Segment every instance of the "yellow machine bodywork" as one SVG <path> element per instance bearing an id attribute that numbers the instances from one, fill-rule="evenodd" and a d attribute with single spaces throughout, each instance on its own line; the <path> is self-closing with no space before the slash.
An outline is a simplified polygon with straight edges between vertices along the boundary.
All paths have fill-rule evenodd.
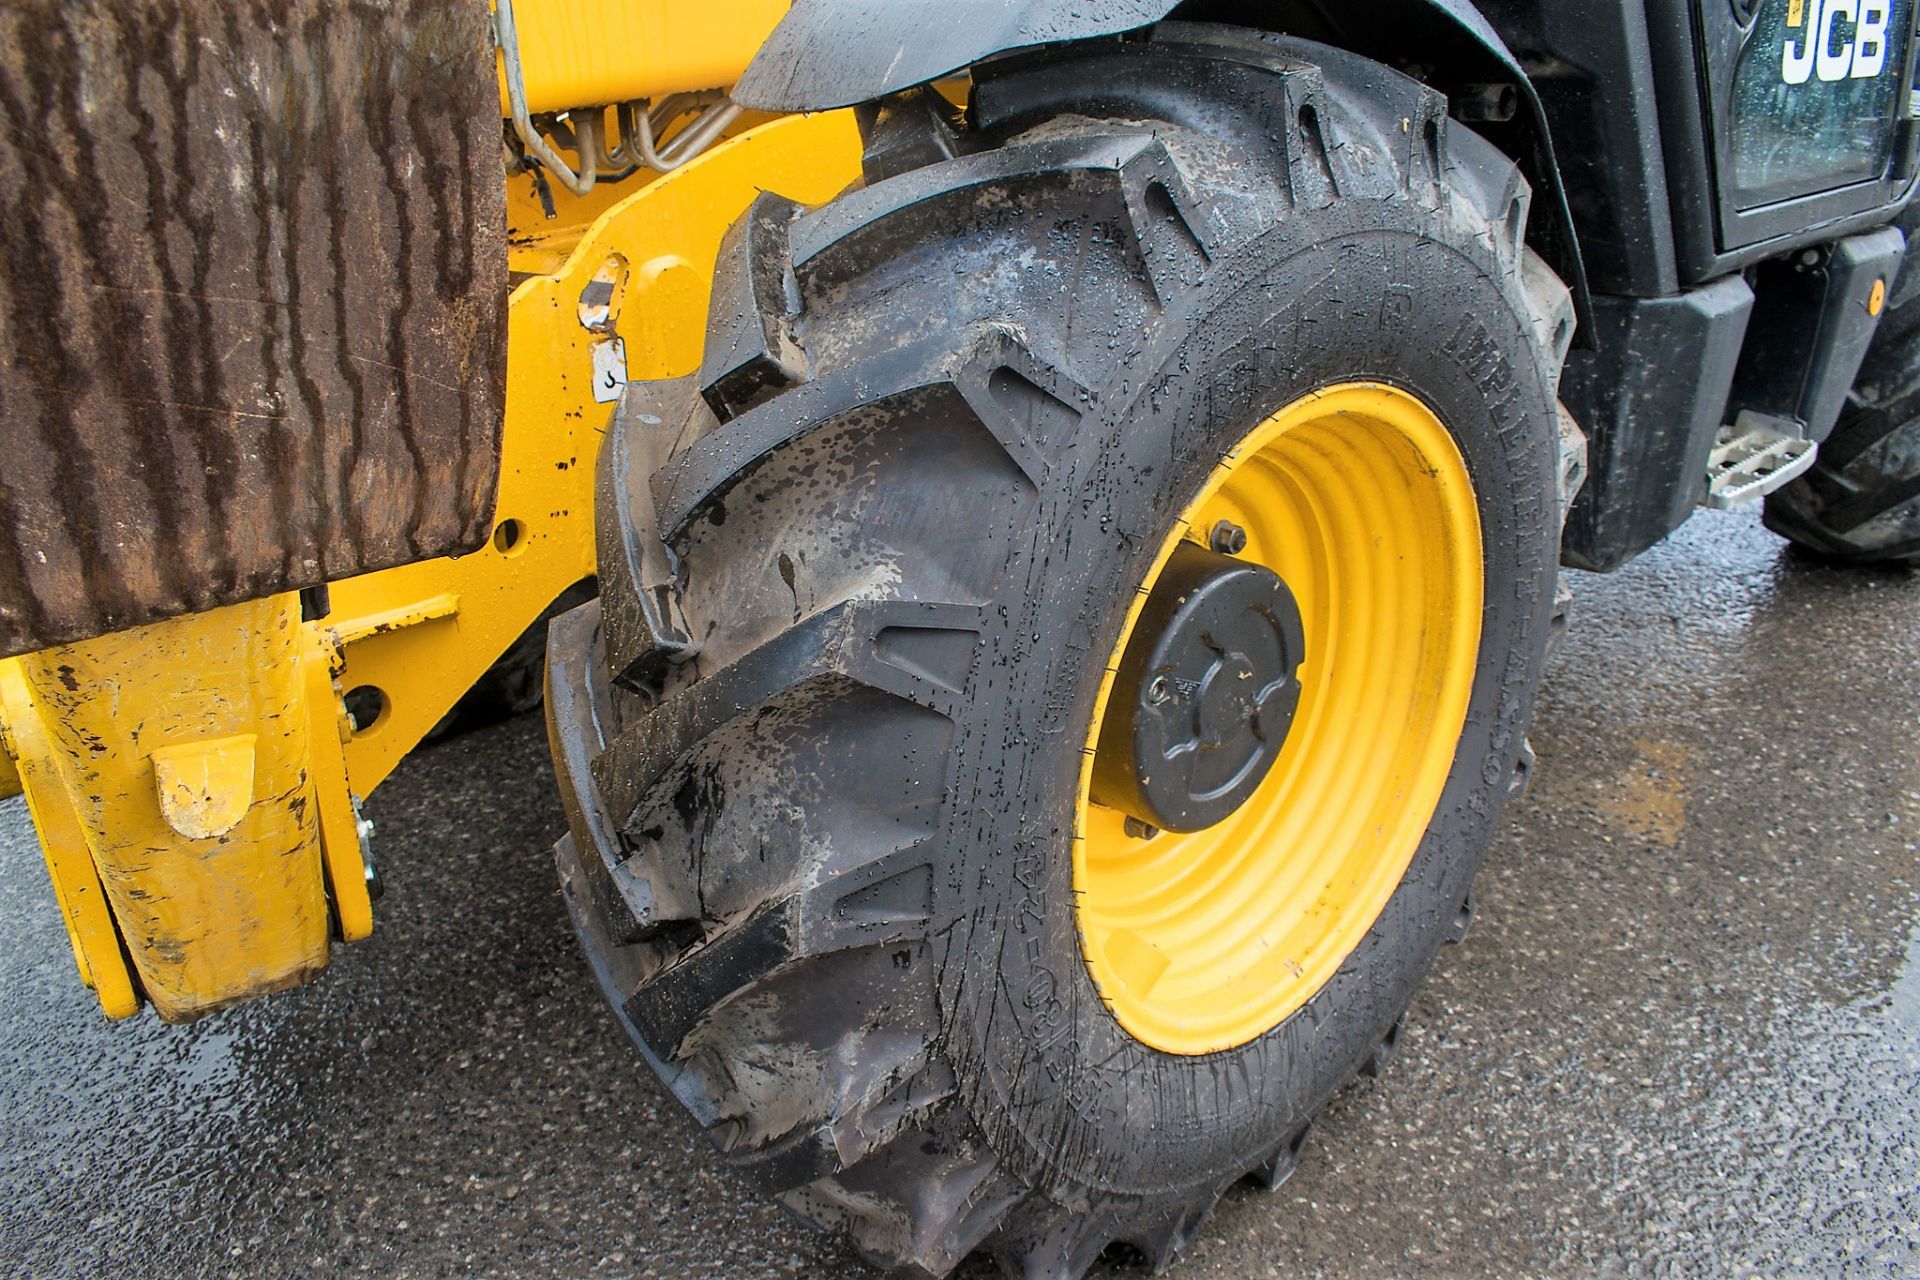
<path id="1" fill-rule="evenodd" d="M 371 923 L 350 802 L 344 793 L 324 794 L 325 764 L 340 769 L 340 738 L 333 698 L 315 699 L 312 673 L 330 691 L 319 640 L 303 626 L 297 597 L 278 596 L 115 633 L 8 662 L 0 690 L 48 860 L 80 960 L 110 1014 L 132 1013 L 134 982 L 166 1017 L 191 1017 L 243 993 L 269 991 L 297 983 L 326 964 L 331 896 L 345 937 L 365 936 Z"/>
<path id="2" fill-rule="evenodd" d="M 789 6 L 788 0 L 728 0 L 720 7 L 677 0 L 513 0 L 529 110 L 541 113 L 705 90 L 732 84 Z M 509 93 L 504 65 L 499 72 L 503 104 Z"/>
<path id="3" fill-rule="evenodd" d="M 331 941 L 365 938 L 373 926 L 360 804 L 555 598 L 593 573 L 595 457 L 624 378 L 680 377 L 698 366 L 714 261 L 725 229 L 763 189 L 808 203 L 826 200 L 858 176 L 860 143 L 850 112 L 735 123 L 732 136 L 667 174 L 642 172 L 579 197 L 539 190 L 528 172 L 509 177 L 510 286 L 506 405 L 494 537 L 481 551 L 332 582 L 324 594 L 285 595 L 154 624 L 0 662 L 0 795 L 16 780 L 26 794 L 81 973 L 109 1016 L 129 1016 L 144 997 L 164 1019 L 182 1020 L 295 983 L 325 966 Z M 730 84 L 786 6 L 784 0 L 745 0 L 724 20 L 683 0 L 519 0 L 520 51 L 533 110 L 577 107 Z"/>

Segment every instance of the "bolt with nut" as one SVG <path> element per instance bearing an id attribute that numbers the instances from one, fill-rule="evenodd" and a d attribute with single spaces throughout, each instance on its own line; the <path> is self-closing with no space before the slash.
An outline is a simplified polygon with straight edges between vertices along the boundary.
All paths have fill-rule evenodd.
<path id="1" fill-rule="evenodd" d="M 1216 523 L 1209 535 L 1209 547 L 1217 553 L 1227 555 L 1238 555 L 1244 551 L 1248 541 L 1247 533 L 1242 527 L 1223 519 Z"/>

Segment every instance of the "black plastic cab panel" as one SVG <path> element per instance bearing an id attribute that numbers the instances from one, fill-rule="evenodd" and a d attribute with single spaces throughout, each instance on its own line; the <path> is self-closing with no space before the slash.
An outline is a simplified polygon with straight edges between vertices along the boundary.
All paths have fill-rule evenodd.
<path id="1" fill-rule="evenodd" d="M 1889 226 L 1760 264 L 1752 273 L 1757 301 L 1725 416 L 1731 422 L 1743 409 L 1797 422 L 1811 439 L 1824 440 L 1838 420 L 1878 324 L 1887 289 L 1896 280 L 1906 245 L 1900 228 Z"/>
<path id="2" fill-rule="evenodd" d="M 1688 517 L 1704 495 L 1708 458 L 1723 414 L 1754 306 L 1754 293 L 1737 274 L 1675 296 L 1656 298 L 1601 296 L 1595 299 L 1597 339 L 1593 349 L 1571 353 L 1563 374 L 1560 397 L 1589 435 L 1589 475 L 1570 512 L 1564 533 L 1563 560 L 1576 568 L 1613 570 L 1667 535 Z"/>
<path id="3" fill-rule="evenodd" d="M 1645 0 L 1682 283 L 1700 282 L 1791 251 L 1888 222 L 1909 197 L 1915 170 L 1915 124 L 1907 109 L 1913 78 L 1913 0 L 1875 0 L 1889 6 L 1889 44 L 1873 77 L 1857 77 L 1859 36 L 1854 22 L 1827 22 L 1823 0 Z M 1767 156 L 1790 152 L 1809 155 L 1807 135 L 1822 112 L 1844 114 L 1855 136 L 1828 148 L 1829 164 L 1779 164 L 1769 176 Z M 1788 64 L 1805 41 L 1807 28 L 1825 29 L 1832 58 L 1848 49 L 1849 69 L 1828 81 L 1817 68 L 1798 84 Z M 1859 10 L 1861 0 L 1834 0 L 1841 6 Z"/>
<path id="4" fill-rule="evenodd" d="M 1602 5 L 1543 3 L 1539 0 L 1483 0 L 1481 5 L 1532 79 L 1548 119 L 1591 287 L 1597 293 L 1651 296 L 1674 293 L 1679 287 L 1679 271 L 1644 5 L 1638 0 Z"/>

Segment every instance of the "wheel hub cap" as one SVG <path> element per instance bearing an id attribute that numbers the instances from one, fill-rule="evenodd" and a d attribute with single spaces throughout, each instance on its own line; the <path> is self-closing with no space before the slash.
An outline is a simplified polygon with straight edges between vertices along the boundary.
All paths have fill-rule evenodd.
<path id="1" fill-rule="evenodd" d="M 1175 548 L 1136 624 L 1118 674 L 1116 698 L 1102 727 L 1093 782 L 1093 800 L 1149 826 L 1175 832 L 1199 831 L 1225 818 L 1251 796 L 1279 756 L 1300 695 L 1297 672 L 1305 650 L 1301 617 L 1292 593 L 1274 571 L 1187 543 Z"/>

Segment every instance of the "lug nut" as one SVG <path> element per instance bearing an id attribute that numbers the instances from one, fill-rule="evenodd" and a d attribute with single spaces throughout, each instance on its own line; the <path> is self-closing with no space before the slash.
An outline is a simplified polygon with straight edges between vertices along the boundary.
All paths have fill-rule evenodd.
<path id="1" fill-rule="evenodd" d="M 1246 530 L 1226 520 L 1220 520 L 1213 528 L 1209 537 L 1209 543 L 1212 550 L 1220 554 L 1237 555 L 1244 551 L 1248 541 Z"/>
<path id="2" fill-rule="evenodd" d="M 1128 837 L 1140 840 L 1149 840 L 1159 835 L 1159 829 L 1132 816 L 1127 816 L 1124 822 L 1124 831 Z"/>
<path id="3" fill-rule="evenodd" d="M 1145 692 L 1146 701 L 1153 705 L 1159 705 L 1168 701 L 1171 696 L 1171 686 L 1166 676 L 1157 676 L 1149 683 Z"/>

